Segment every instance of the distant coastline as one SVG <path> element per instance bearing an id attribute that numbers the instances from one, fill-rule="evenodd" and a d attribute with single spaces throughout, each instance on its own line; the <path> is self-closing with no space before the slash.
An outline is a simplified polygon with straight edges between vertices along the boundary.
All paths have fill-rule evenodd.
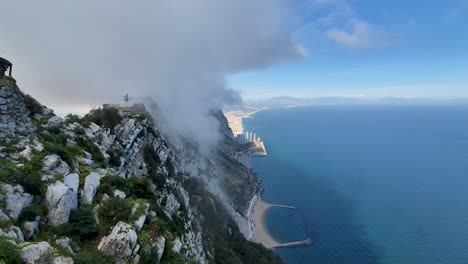
<path id="1" fill-rule="evenodd" d="M 281 208 L 297 210 L 296 207 L 285 205 L 271 204 L 264 201 L 262 195 L 261 189 L 258 189 L 253 195 L 248 204 L 245 214 L 244 220 L 247 228 L 241 228 L 241 230 L 244 234 L 246 238 L 257 243 L 261 244 L 267 248 L 271 249 L 285 247 L 291 247 L 307 245 L 311 243 L 310 238 L 303 241 L 299 241 L 283 243 L 275 239 L 268 230 L 266 223 L 266 212 L 273 207 L 279 207 Z M 243 119 L 248 118 L 261 111 L 269 109 L 265 107 L 263 108 L 250 108 L 234 111 L 225 111 L 224 114 L 233 133 L 234 137 L 238 135 L 244 134 Z M 289 106 L 293 108 L 298 106 Z"/>

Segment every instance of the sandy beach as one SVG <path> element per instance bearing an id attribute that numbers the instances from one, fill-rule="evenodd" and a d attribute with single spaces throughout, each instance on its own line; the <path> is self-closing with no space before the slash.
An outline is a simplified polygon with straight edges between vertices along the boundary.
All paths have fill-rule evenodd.
<path id="1" fill-rule="evenodd" d="M 244 132 L 242 120 L 243 118 L 247 118 L 252 115 L 264 109 L 250 108 L 248 108 L 241 111 L 230 111 L 224 112 L 224 114 L 234 135 L 244 134 Z"/>
<path id="2" fill-rule="evenodd" d="M 254 207 L 251 217 L 253 224 L 253 233 L 254 241 L 263 245 L 267 248 L 273 248 L 280 244 L 279 242 L 272 237 L 267 228 L 265 224 L 265 218 L 267 210 L 272 206 L 261 199 L 258 199 Z"/>

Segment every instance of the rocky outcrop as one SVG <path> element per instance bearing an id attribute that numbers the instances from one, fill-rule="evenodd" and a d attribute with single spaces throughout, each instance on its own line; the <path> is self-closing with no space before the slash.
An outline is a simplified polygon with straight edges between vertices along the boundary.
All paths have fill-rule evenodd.
<path id="1" fill-rule="evenodd" d="M 60 181 L 58 181 L 53 184 L 48 186 L 46 194 L 46 204 L 48 208 L 48 223 L 53 226 L 58 226 L 68 222 L 69 216 L 73 206 L 76 201 L 76 193 L 71 188 Z"/>
<path id="2" fill-rule="evenodd" d="M 42 172 L 48 175 L 59 175 L 64 176 L 68 174 L 70 170 L 68 164 L 63 161 L 59 156 L 55 154 L 50 154 L 52 155 L 48 155 L 44 158 L 43 163 Z"/>
<path id="3" fill-rule="evenodd" d="M 21 242 L 24 242 L 24 237 L 22 232 L 21 229 L 15 226 L 10 226 L 7 230 L 0 229 L 0 236 L 5 236 L 16 239 L 17 240 Z"/>
<path id="4" fill-rule="evenodd" d="M 24 96 L 19 90 L 16 86 L 0 84 L 0 139 L 4 139 L 8 140 L 18 135 L 24 136 L 33 133 L 35 130 L 33 126 L 32 121 L 30 117 L 30 113 L 27 108 L 24 102 Z"/>
<path id="5" fill-rule="evenodd" d="M 102 177 L 101 175 L 95 172 L 91 172 L 85 179 L 85 182 L 84 187 L 81 193 L 81 198 L 83 203 L 86 204 L 92 204 L 93 200 L 93 199 L 100 184 L 100 180 Z"/>
<path id="6" fill-rule="evenodd" d="M 1 187 L 3 194 L 0 193 L 0 201 L 3 200 L 6 202 L 6 208 L 5 212 L 9 217 L 13 219 L 17 219 L 22 210 L 25 206 L 29 206 L 33 201 L 33 197 L 29 194 L 24 192 L 23 187 L 19 185 L 13 186 L 9 184 L 5 184 Z"/>
<path id="7" fill-rule="evenodd" d="M 161 237 L 156 238 L 155 243 L 155 257 L 156 263 L 159 263 L 163 254 L 164 254 L 165 242 L 166 241 L 164 237 L 160 236 Z"/>
<path id="8" fill-rule="evenodd" d="M 172 251 L 176 253 L 179 253 L 182 248 L 182 241 L 181 243 L 180 238 L 176 238 L 176 241 L 175 239 L 174 244 L 172 248 Z"/>
<path id="9" fill-rule="evenodd" d="M 20 244 L 21 250 L 21 256 L 22 260 L 29 264 L 47 264 L 52 263 L 54 256 L 54 251 L 50 244 L 46 242 L 40 242 L 38 243 L 30 243 Z"/>
<path id="10" fill-rule="evenodd" d="M 62 118 L 58 116 L 54 116 L 49 119 L 47 123 L 48 127 L 61 128 L 63 125 L 63 120 Z"/>
<path id="11" fill-rule="evenodd" d="M 120 263 L 125 263 L 130 259 L 136 256 L 139 249 L 137 242 L 137 235 L 135 229 L 130 225 L 120 221 L 117 223 L 108 236 L 102 238 L 98 247 L 98 249 L 102 251 L 106 254 L 114 257 L 119 260 Z"/>
<path id="12" fill-rule="evenodd" d="M 26 222 L 25 222 L 23 227 L 24 233 L 24 238 L 25 240 L 29 240 L 35 237 L 36 231 L 39 225 L 38 221 L 28 221 Z"/>
<path id="13" fill-rule="evenodd" d="M 76 173 L 72 173 L 64 177 L 64 184 L 68 186 L 71 189 L 72 193 L 70 196 L 71 196 L 71 209 L 77 209 L 78 207 L 78 200 L 79 180 L 79 175 Z"/>
<path id="14" fill-rule="evenodd" d="M 52 262 L 52 264 L 74 264 L 74 263 L 73 259 L 69 257 L 57 256 L 56 258 L 55 256 Z"/>

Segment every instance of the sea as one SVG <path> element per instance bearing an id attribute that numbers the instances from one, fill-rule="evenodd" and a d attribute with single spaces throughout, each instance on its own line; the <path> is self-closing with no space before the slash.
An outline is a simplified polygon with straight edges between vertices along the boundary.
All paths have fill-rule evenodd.
<path id="1" fill-rule="evenodd" d="M 246 159 L 263 182 L 264 197 L 267 202 L 298 206 L 298 211 L 276 208 L 270 209 L 266 215 L 266 227 L 277 240 L 286 242 L 310 238 L 314 243 L 305 247 L 277 249 L 277 253 L 289 264 L 301 263 L 314 264 L 342 263 L 353 264 L 381 263 L 468 264 L 468 105 L 330 105 L 268 110 L 259 112 L 252 117 L 244 120 L 244 130 L 255 133 L 264 140 L 269 155 L 265 157 L 251 157 Z"/>

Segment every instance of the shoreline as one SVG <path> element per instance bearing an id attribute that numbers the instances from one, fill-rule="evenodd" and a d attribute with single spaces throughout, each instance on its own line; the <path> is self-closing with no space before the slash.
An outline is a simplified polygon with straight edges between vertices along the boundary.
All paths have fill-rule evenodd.
<path id="1" fill-rule="evenodd" d="M 253 226 L 252 232 L 253 234 L 253 241 L 261 244 L 267 248 L 270 249 L 274 248 L 281 244 L 279 241 L 274 238 L 268 230 L 266 223 L 266 213 L 272 206 L 264 201 L 263 198 L 260 197 L 256 202 L 253 208 L 252 214 L 250 219 Z"/>
<path id="2" fill-rule="evenodd" d="M 244 134 L 244 129 L 242 120 L 245 118 L 249 118 L 256 113 L 260 112 L 261 111 L 269 109 L 267 108 L 250 108 L 250 110 L 228 111 L 224 112 L 224 114 L 234 135 L 234 137 L 237 135 Z"/>

